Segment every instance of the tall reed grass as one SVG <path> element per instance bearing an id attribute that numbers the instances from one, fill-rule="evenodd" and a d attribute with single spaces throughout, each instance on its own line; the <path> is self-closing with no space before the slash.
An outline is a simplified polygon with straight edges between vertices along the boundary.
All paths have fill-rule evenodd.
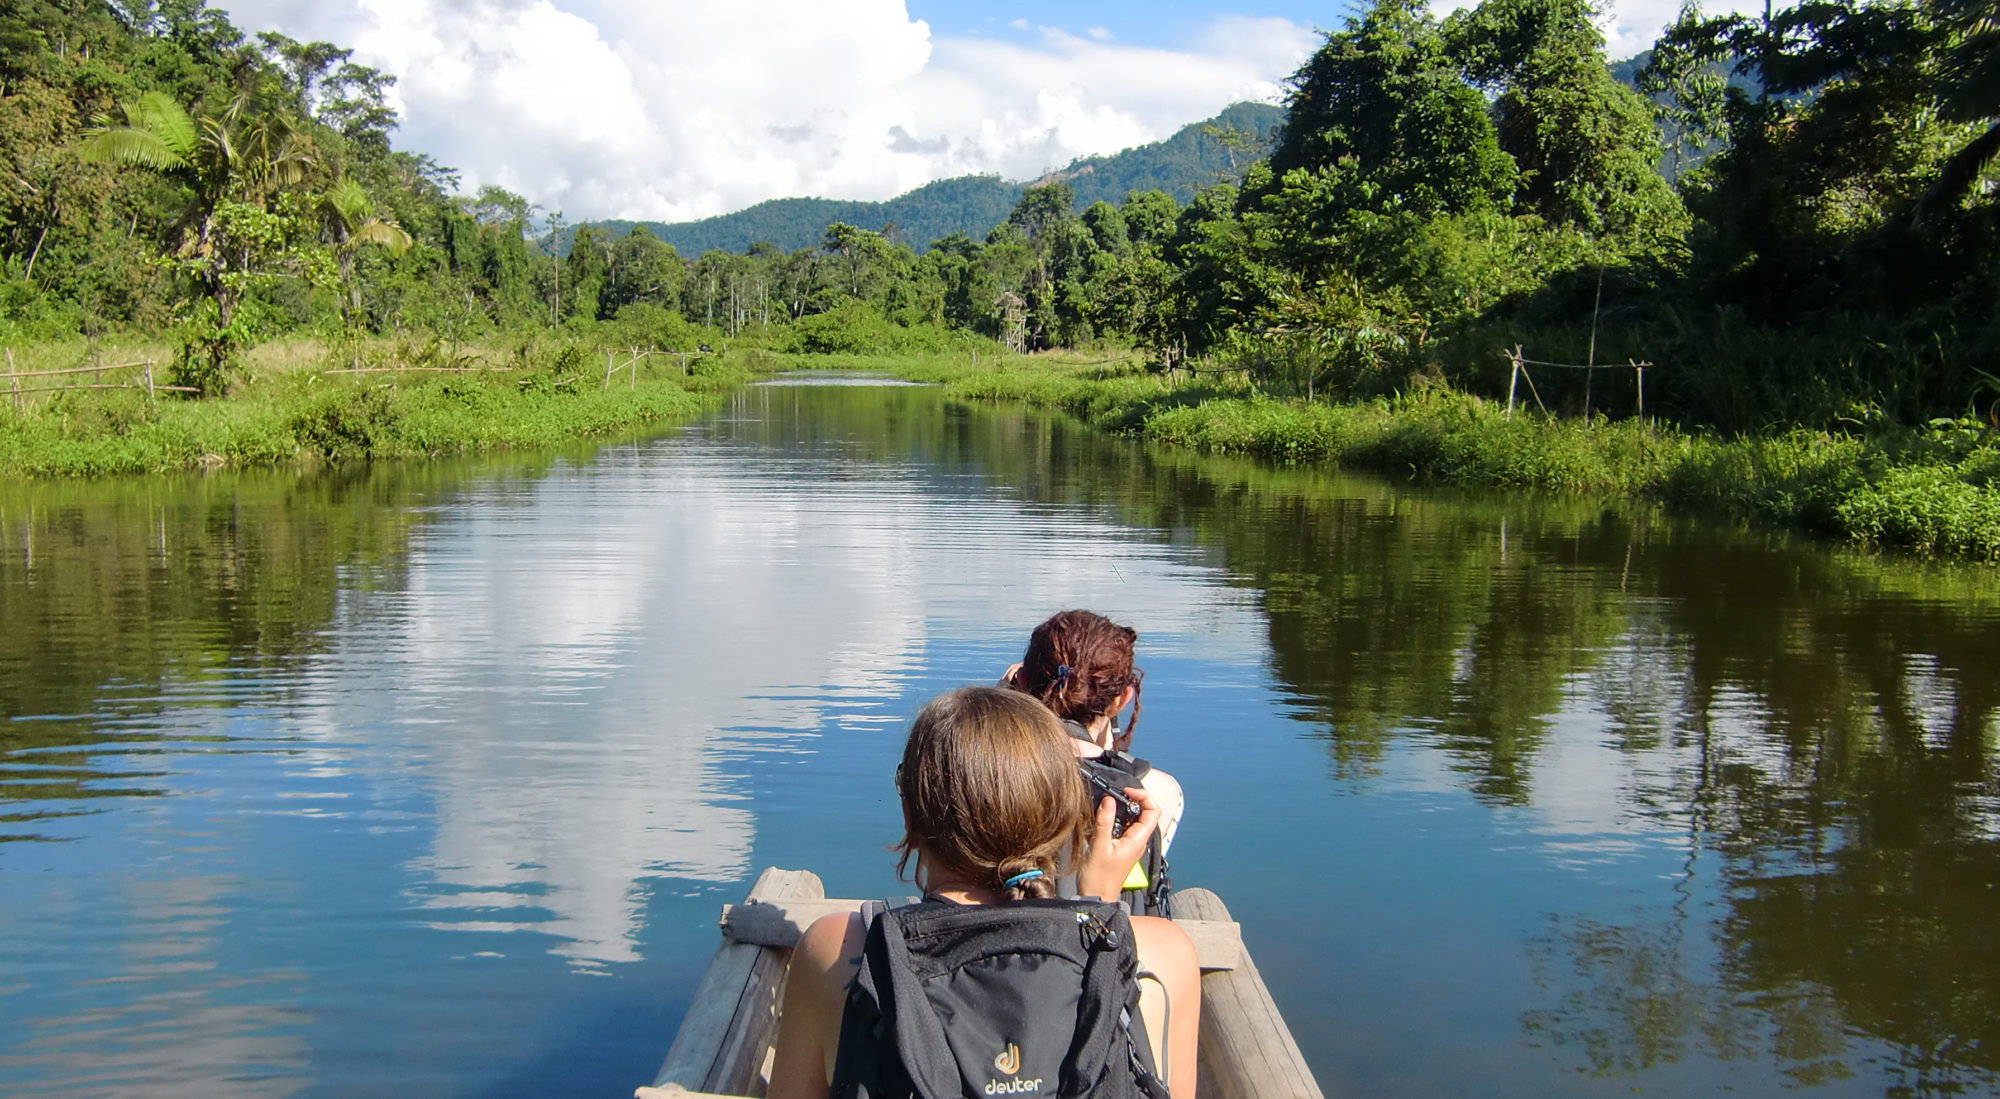
<path id="1" fill-rule="evenodd" d="M 995 367 L 916 371 L 960 399 L 1017 401 L 1064 410 L 1102 428 L 1165 445 L 1299 462 L 1328 462 L 1451 484 L 1616 494 L 1656 500 L 1679 510 L 1794 527 L 1861 543 L 1939 556 L 2000 560 L 2000 435 L 1971 419 L 1939 420 L 1917 430 L 1878 426 L 1867 434 L 1791 429 L 1770 434 L 1728 436 L 1633 420 L 1563 418 L 1505 408 L 1434 381 L 1416 380 L 1396 395 L 1344 404 L 1270 398 L 1224 380 L 1172 385 L 1154 375 L 1047 367 L 1030 358 Z"/>
<path id="2" fill-rule="evenodd" d="M 712 394 L 741 383 L 749 376 L 739 364 L 703 359 L 684 377 L 673 358 L 647 359 L 636 379 L 620 372 L 606 388 L 601 357 L 557 346 L 540 355 L 515 356 L 510 368 L 472 373 L 402 372 L 334 374 L 290 348 L 270 370 L 246 374 L 227 398 L 195 401 L 162 396 L 150 402 L 141 390 L 72 391 L 23 402 L 19 408 L 0 391 L 0 476 L 57 476 L 147 472 L 206 467 L 424 456 L 499 448 L 547 446 L 571 439 L 621 433 L 686 419 L 713 403 Z"/>

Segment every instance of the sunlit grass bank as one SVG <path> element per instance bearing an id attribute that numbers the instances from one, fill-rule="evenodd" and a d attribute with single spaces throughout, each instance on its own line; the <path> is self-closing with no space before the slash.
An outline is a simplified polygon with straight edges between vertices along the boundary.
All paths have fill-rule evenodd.
<path id="1" fill-rule="evenodd" d="M 163 394 L 150 402 L 142 390 L 84 390 L 35 396 L 17 408 L 9 393 L 0 387 L 0 476 L 67 476 L 370 458 L 406 458 L 504 448 L 547 446 L 574 439 L 625 433 L 687 419 L 711 404 L 715 393 L 748 379 L 745 368 L 719 358 L 696 359 L 684 376 L 676 358 L 656 357 L 642 361 L 636 378 L 621 370 L 606 388 L 602 357 L 556 348 L 540 354 L 515 355 L 501 367 L 474 372 L 408 371 L 356 374 L 328 373 L 326 356 L 311 349 L 284 348 L 248 368 L 227 397 L 192 401 Z"/>
<path id="2" fill-rule="evenodd" d="M 1800 430 L 1770 436 L 1730 438 L 1634 421 L 1560 419 L 1517 409 L 1510 419 L 1502 406 L 1434 384 L 1417 384 L 1390 398 L 1343 404 L 1268 398 L 1221 379 L 1171 384 L 1120 360 L 1011 358 L 995 363 L 916 361 L 895 369 L 904 377 L 940 382 L 958 399 L 1016 401 L 1064 410 L 1107 430 L 1210 453 L 1238 453 L 1299 462 L 1327 462 L 1452 484 L 1608 493 L 1658 500 L 1680 510 L 1781 524 L 1851 541 L 1937 555 L 2000 560 L 2000 435 L 1969 421 L 1941 421 L 1921 430 L 1885 430 L 1863 435 Z"/>

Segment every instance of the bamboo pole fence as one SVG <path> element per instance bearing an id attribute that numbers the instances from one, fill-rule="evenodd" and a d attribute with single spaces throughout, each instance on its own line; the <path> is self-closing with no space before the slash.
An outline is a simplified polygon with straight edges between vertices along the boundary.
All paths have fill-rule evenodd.
<path id="1" fill-rule="evenodd" d="M 607 351 L 603 390 L 608 392 L 613 374 L 622 371 L 630 371 L 628 388 L 635 389 L 639 363 L 644 359 L 663 353 L 655 349 L 628 348 L 628 353 L 630 357 L 627 362 L 614 366 L 615 352 Z M 686 373 L 686 353 L 679 353 L 682 361 L 682 374 Z"/>
<path id="2" fill-rule="evenodd" d="M 10 400 L 17 411 L 24 407 L 23 397 L 27 394 L 80 390 L 145 388 L 149 401 L 159 392 L 200 392 L 194 387 L 159 384 L 154 377 L 155 359 L 116 364 L 93 364 L 69 368 L 24 371 L 18 368 L 12 348 L 3 348 Z M 629 388 L 635 389 L 639 363 L 655 355 L 678 356 L 680 375 L 689 374 L 688 358 L 704 353 L 634 348 L 627 348 L 627 362 L 616 363 L 617 352 L 608 352 L 603 388 L 608 391 L 613 375 L 621 371 L 630 371 Z M 517 372 L 516 368 L 507 366 L 431 366 L 394 365 L 390 366 L 337 368 L 318 372 L 331 375 L 424 372 L 460 373 Z M 22 386 L 21 379 L 68 376 L 93 373 L 93 382 L 50 385 Z M 103 372 L 139 368 L 143 372 L 138 380 L 124 383 L 104 383 Z"/>
<path id="3" fill-rule="evenodd" d="M 145 389 L 149 402 L 161 391 L 194 393 L 200 390 L 194 387 L 159 384 L 154 379 L 155 361 L 151 359 L 119 364 L 96 364 L 67 368 L 26 371 L 18 370 L 11 347 L 5 353 L 10 395 L 16 411 L 23 407 L 22 397 L 26 394 L 80 390 Z M 98 380 L 88 383 L 67 383 L 54 385 L 22 386 L 19 379 L 77 375 L 91 373 Z M 121 383 L 103 383 L 101 379 L 104 371 L 139 369 L 143 372 L 137 380 Z"/>
<path id="4" fill-rule="evenodd" d="M 1501 354 L 1510 360 L 1511 367 L 1506 414 L 1506 418 L 1510 421 L 1516 404 L 1517 384 L 1525 379 L 1537 405 L 1546 415 L 1548 410 L 1541 400 L 1527 367 L 1531 365 L 1548 368 L 1586 370 L 1585 423 L 1589 423 L 1589 380 L 1599 369 L 1621 369 L 1613 364 L 1568 364 L 1529 359 L 1525 356 L 1522 346 L 1517 344 L 1512 350 L 1501 349 Z M 1656 364 L 1645 360 L 1629 359 L 1625 367 L 1635 372 L 1636 417 L 1644 422 L 1644 391 L 1645 371 Z"/>
<path id="5" fill-rule="evenodd" d="M 431 367 L 399 365 L 395 366 L 356 368 L 342 368 L 318 371 L 322 374 L 359 374 L 382 373 L 432 372 L 466 373 L 489 372 L 514 372 L 514 368 L 502 366 Z"/>

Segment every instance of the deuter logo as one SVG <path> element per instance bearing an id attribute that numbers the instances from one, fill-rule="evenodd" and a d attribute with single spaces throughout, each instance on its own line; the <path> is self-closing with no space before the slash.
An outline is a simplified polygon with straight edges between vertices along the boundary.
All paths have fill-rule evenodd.
<path id="1" fill-rule="evenodd" d="M 984 1094 L 991 1096 L 1038 1092 L 1043 1081 L 1040 1077 L 1027 1080 L 991 1081 L 984 1087 Z M 1019 1071 L 1022 1062 L 1018 1044 L 1011 1043 L 993 1059 L 994 1067 L 1004 1074 L 1012 1075 Z"/>

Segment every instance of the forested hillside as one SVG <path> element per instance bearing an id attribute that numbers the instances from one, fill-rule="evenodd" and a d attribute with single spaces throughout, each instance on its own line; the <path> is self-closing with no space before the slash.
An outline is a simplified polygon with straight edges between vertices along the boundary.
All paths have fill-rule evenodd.
<path id="1" fill-rule="evenodd" d="M 875 202 L 813 198 L 789 198 L 766 201 L 732 213 L 691 222 L 666 223 L 611 220 L 596 224 L 620 236 L 636 225 L 644 225 L 655 237 L 691 255 L 714 249 L 743 253 L 757 242 L 769 242 L 789 251 L 819 243 L 829 225 L 843 223 L 866 227 L 921 250 L 933 240 L 956 233 L 981 234 L 1004 219 L 1019 199 L 1024 185 L 1006 182 L 995 176 L 966 176 L 934 182 L 891 200 Z"/>
<path id="2" fill-rule="evenodd" d="M 820 242 L 829 224 L 845 223 L 873 230 L 922 252 L 933 241 L 957 234 L 979 238 L 1005 219 L 1030 183 L 1010 183 L 991 176 L 970 176 L 938 181 L 882 203 L 794 197 L 769 201 L 730 214 L 684 223 L 608 221 L 597 224 L 619 235 L 642 223 L 657 238 L 690 255 L 717 248 L 740 253 L 758 242 L 770 242 L 788 251 Z M 1043 179 L 1067 183 L 1082 206 L 1098 201 L 1121 202 L 1131 191 L 1160 190 L 1185 203 L 1201 189 L 1236 175 L 1268 151 L 1284 115 L 1281 107 L 1247 102 L 1233 105 L 1211 120 L 1184 127 L 1170 138 L 1112 155 L 1080 159 Z"/>

